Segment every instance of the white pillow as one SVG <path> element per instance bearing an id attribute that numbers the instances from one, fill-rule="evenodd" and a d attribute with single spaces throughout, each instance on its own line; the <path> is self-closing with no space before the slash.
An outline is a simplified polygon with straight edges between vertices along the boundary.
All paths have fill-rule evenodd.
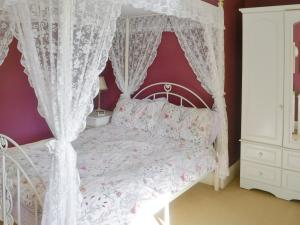
<path id="1" fill-rule="evenodd" d="M 164 104 L 166 103 L 166 99 L 159 99 L 155 100 L 145 99 L 141 100 L 137 99 L 132 99 L 126 96 L 121 95 L 119 100 L 114 110 L 112 117 L 112 124 L 119 126 L 122 126 L 130 128 L 134 128 L 142 130 L 149 131 L 153 128 L 158 119 L 160 113 Z"/>

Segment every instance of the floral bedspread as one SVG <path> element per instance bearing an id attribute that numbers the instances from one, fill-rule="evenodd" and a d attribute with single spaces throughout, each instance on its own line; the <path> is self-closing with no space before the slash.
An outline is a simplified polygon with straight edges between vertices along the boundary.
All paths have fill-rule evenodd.
<path id="1" fill-rule="evenodd" d="M 162 208 L 168 199 L 175 194 L 181 191 L 213 170 L 215 166 L 214 151 L 212 146 L 205 147 L 185 141 L 180 141 L 162 137 L 152 136 L 148 133 L 138 130 L 119 127 L 108 125 L 108 126 L 86 130 L 73 144 L 78 154 L 78 166 L 81 179 L 81 191 L 83 195 L 82 212 L 80 219 L 80 225 L 122 225 L 143 224 L 153 224 L 151 215 Z M 47 186 L 50 157 L 44 141 L 23 146 L 38 169 Z M 22 188 L 22 207 L 33 208 L 32 195 L 27 188 Z M 10 150 L 11 155 L 20 162 L 24 168 L 31 168 L 28 163 L 18 151 Z M 32 169 L 27 170 L 43 197 L 43 188 Z"/>

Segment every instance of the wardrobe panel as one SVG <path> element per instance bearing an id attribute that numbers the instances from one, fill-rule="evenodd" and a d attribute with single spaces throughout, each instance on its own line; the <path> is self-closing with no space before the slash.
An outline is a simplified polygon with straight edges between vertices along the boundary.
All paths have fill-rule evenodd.
<path id="1" fill-rule="evenodd" d="M 283 84 L 284 62 L 284 29 L 283 18 L 284 14 L 281 12 L 268 12 L 257 14 L 246 14 L 243 18 L 243 63 L 242 120 L 242 139 L 244 140 L 260 142 L 269 144 L 282 145 L 283 115 Z"/>

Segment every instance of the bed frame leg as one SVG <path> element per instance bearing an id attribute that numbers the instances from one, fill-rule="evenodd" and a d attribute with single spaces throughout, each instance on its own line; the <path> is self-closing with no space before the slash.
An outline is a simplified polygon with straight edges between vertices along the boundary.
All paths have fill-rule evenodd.
<path id="1" fill-rule="evenodd" d="M 219 175 L 219 171 L 218 167 L 217 167 L 214 174 L 214 189 L 215 191 L 219 191 L 220 189 L 220 182 Z"/>
<path id="2" fill-rule="evenodd" d="M 166 204 L 164 210 L 164 225 L 170 225 L 170 211 L 169 204 Z"/>

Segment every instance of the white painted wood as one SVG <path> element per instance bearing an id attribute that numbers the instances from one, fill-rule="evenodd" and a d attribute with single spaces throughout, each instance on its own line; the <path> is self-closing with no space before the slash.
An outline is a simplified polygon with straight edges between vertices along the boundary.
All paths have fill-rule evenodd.
<path id="1" fill-rule="evenodd" d="M 167 204 L 166 205 L 164 209 L 164 225 L 171 225 L 170 222 L 170 204 L 169 203 Z"/>
<path id="2" fill-rule="evenodd" d="M 259 143 L 244 142 L 242 143 L 241 144 L 241 159 L 264 164 L 274 166 L 281 167 L 282 151 L 282 147 L 278 146 L 266 145 Z"/>
<path id="3" fill-rule="evenodd" d="M 242 103 L 242 139 L 245 140 L 277 145 L 282 145 L 283 115 L 283 84 L 284 52 L 283 15 L 282 11 L 273 13 L 247 14 L 243 16 L 244 23 L 243 30 L 243 80 Z"/>
<path id="4" fill-rule="evenodd" d="M 219 171 L 219 167 L 217 166 L 215 170 L 214 177 L 214 189 L 215 191 L 219 191 L 220 187 Z"/>
<path id="5" fill-rule="evenodd" d="M 87 126 L 88 128 L 92 128 L 102 126 L 104 126 L 110 123 L 111 117 L 113 112 L 107 111 L 106 110 L 104 115 L 97 115 L 99 114 L 95 111 L 94 111 L 88 116 L 87 121 Z"/>
<path id="6" fill-rule="evenodd" d="M 294 107 L 293 102 L 294 104 L 293 80 L 293 76 L 295 68 L 295 47 L 293 39 L 293 25 L 298 22 L 300 22 L 300 10 L 298 11 L 291 11 L 285 13 L 285 78 L 284 82 L 285 84 L 284 101 L 286 106 L 284 109 L 284 139 L 283 143 L 284 147 L 288 148 L 292 148 L 300 151 L 300 139 L 300 135 L 297 135 L 299 138 L 295 138 L 293 135 L 294 129 Z"/>
<path id="7" fill-rule="evenodd" d="M 300 172 L 300 153 L 299 151 L 291 150 L 284 149 L 283 154 L 283 168 L 286 169 Z"/>
<path id="8" fill-rule="evenodd" d="M 292 10 L 300 10 L 300 4 L 292 4 L 294 5 L 290 5 L 272 6 L 262 7 L 244 8 L 239 10 L 244 14 L 254 13 L 255 14 L 269 12 L 280 12 Z"/>
<path id="9" fill-rule="evenodd" d="M 246 161 L 242 161 L 241 164 L 241 177 L 253 180 L 267 184 L 280 187 L 281 185 L 281 169 L 279 168 L 267 166 L 259 164 Z"/>
<path id="10" fill-rule="evenodd" d="M 294 171 L 283 170 L 282 183 L 282 185 L 283 187 L 292 191 L 295 191 L 299 193 L 299 197 L 300 195 L 300 173 L 292 172 Z"/>
<path id="11" fill-rule="evenodd" d="M 293 77 L 295 66 L 295 54 L 298 54 L 293 43 L 293 26 L 296 22 L 300 22 L 300 5 L 294 5 L 290 6 L 281 6 L 245 9 L 239 10 L 243 12 L 243 54 L 242 129 L 241 152 L 241 187 L 248 189 L 261 189 L 272 193 L 277 197 L 288 200 L 296 199 L 300 200 L 300 135 L 298 142 L 296 136 L 299 131 L 299 127 L 294 118 L 295 110 L 295 94 L 293 90 Z"/>
<path id="12" fill-rule="evenodd" d="M 300 196 L 299 192 L 291 191 L 287 189 L 282 187 L 278 187 L 270 185 L 264 183 L 249 179 L 245 178 L 241 178 L 240 181 L 240 187 L 250 190 L 251 189 L 258 189 L 266 191 L 271 193 L 275 195 L 276 197 L 287 200 L 300 200 Z"/>
<path id="13" fill-rule="evenodd" d="M 125 77 L 125 83 L 124 92 L 127 93 L 129 81 L 129 50 L 130 34 L 130 21 L 128 17 L 126 19 L 126 27 L 125 44 L 125 69 L 124 73 Z"/>

